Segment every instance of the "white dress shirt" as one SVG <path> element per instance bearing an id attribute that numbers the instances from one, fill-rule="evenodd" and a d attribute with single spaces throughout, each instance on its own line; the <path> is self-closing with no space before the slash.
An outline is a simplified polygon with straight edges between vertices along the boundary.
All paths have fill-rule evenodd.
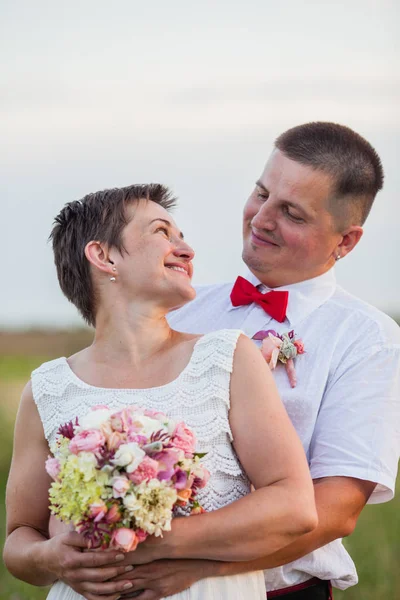
<path id="1" fill-rule="evenodd" d="M 284 323 L 278 323 L 256 304 L 233 307 L 229 299 L 233 283 L 199 287 L 195 300 L 169 316 L 170 325 L 178 330 L 195 333 L 204 333 L 225 328 L 242 329 L 251 339 L 257 331 L 272 329 L 280 334 L 294 330 L 296 337 L 304 342 L 305 352 L 294 359 L 298 385 L 291 389 L 284 366 L 279 363 L 273 372 L 283 401 L 305 449 L 313 479 L 332 476 L 347 476 L 377 483 L 369 503 L 386 502 L 393 497 L 400 449 L 400 329 L 394 321 L 378 310 L 348 293 L 336 284 L 334 268 L 319 277 L 279 288 L 289 291 L 287 315 Z M 357 583 L 357 573 L 353 562 L 339 538 L 307 555 L 286 565 L 265 571 L 267 590 L 274 590 L 294 585 L 314 577 L 332 581 L 335 587 L 344 589 Z M 248 271 L 245 277 L 256 286 L 260 286 L 259 280 Z M 269 291 L 261 283 L 260 291 Z"/>

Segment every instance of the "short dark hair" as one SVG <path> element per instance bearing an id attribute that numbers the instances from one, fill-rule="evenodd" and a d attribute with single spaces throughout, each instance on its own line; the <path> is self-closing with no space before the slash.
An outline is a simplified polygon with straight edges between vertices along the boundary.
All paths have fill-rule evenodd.
<path id="1" fill-rule="evenodd" d="M 176 205 L 176 200 L 168 188 L 160 184 L 140 184 L 119 188 L 108 189 L 87 195 L 80 200 L 67 203 L 55 219 L 49 239 L 52 243 L 58 279 L 61 289 L 68 300 L 74 304 L 86 322 L 90 325 L 95 326 L 96 300 L 96 294 L 90 272 L 90 266 L 84 251 L 88 242 L 95 240 L 117 249 L 121 254 L 125 251 L 122 241 L 122 232 L 124 228 L 132 218 L 128 216 L 127 207 L 142 200 L 152 201 L 169 210 Z"/>
<path id="2" fill-rule="evenodd" d="M 286 157 L 304 165 L 324 172 L 332 176 L 333 184 L 333 192 L 331 200 L 331 212 L 336 215 L 341 214 L 343 220 L 353 220 L 355 224 L 363 224 L 368 216 L 376 194 L 383 186 L 384 174 L 380 158 L 374 148 L 362 136 L 345 126 L 329 122 L 311 122 L 290 129 L 277 138 L 275 145 Z"/>

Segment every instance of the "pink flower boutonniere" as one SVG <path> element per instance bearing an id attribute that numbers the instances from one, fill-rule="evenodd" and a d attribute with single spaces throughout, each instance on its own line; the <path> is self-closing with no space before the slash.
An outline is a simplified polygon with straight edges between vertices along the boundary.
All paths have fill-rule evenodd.
<path id="1" fill-rule="evenodd" d="M 275 368 L 278 362 L 284 363 L 290 384 L 293 389 L 296 386 L 297 380 L 294 364 L 294 359 L 297 355 L 305 352 L 303 342 L 299 339 L 295 340 L 295 334 L 293 330 L 287 333 L 280 335 L 274 330 L 258 331 L 252 338 L 256 340 L 262 341 L 261 352 L 272 371 Z"/>

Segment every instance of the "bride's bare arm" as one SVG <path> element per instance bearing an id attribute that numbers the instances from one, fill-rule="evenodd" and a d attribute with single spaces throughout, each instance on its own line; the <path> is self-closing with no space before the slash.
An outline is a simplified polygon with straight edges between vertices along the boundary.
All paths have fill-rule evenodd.
<path id="1" fill-rule="evenodd" d="M 87 598 L 96 598 L 96 593 L 109 594 L 101 596 L 110 600 L 117 597 L 129 582 L 125 581 L 102 583 L 126 571 L 126 566 L 122 565 L 123 555 L 115 551 L 99 552 L 82 552 L 87 547 L 82 536 L 74 532 L 62 533 L 50 539 L 48 532 L 49 510 L 48 491 L 51 481 L 44 468 L 49 451 L 38 412 L 32 396 L 31 386 L 29 383 L 23 392 L 16 422 L 13 455 L 6 495 L 7 519 L 7 537 L 4 549 L 4 561 L 9 571 L 16 577 L 34 585 L 41 586 L 49 585 L 58 579 L 65 579 L 74 589 Z"/>
<path id="2" fill-rule="evenodd" d="M 161 558 L 199 558 L 226 561 L 246 561 L 266 556 L 277 551 L 316 527 L 317 521 L 313 487 L 305 455 L 300 441 L 281 402 L 271 373 L 259 351 L 248 338 L 240 336 L 235 354 L 231 385 L 230 423 L 234 439 L 234 446 L 241 463 L 256 491 L 219 510 L 187 519 L 176 519 L 173 523 L 172 531 L 161 540 L 150 539 L 140 546 L 130 558 L 132 563 L 145 562 Z"/>

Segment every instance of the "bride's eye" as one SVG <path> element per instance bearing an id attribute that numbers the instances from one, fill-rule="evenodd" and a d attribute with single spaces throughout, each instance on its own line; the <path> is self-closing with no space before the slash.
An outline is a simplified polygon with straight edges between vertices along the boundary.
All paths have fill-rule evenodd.
<path id="1" fill-rule="evenodd" d="M 156 232 L 156 233 L 161 231 L 162 232 L 166 235 L 167 238 L 171 237 L 169 236 L 169 232 L 167 228 L 165 227 L 160 227 L 158 228 L 157 228 L 155 232 Z"/>

